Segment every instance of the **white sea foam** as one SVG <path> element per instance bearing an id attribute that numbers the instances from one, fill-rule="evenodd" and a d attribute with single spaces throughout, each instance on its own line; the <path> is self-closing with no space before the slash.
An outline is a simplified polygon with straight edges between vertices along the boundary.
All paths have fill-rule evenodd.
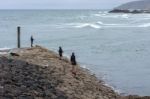
<path id="1" fill-rule="evenodd" d="M 103 84 L 108 87 L 109 87 L 115 91 L 115 92 L 120 94 L 121 92 L 121 90 L 117 89 L 116 89 L 112 86 L 106 83 Z"/>
<path id="2" fill-rule="evenodd" d="M 9 52 L 7 51 L 11 49 L 10 48 L 4 47 L 5 48 L 0 48 L 0 53 L 1 55 L 6 54 Z"/>
<path id="3" fill-rule="evenodd" d="M 11 49 L 7 47 L 3 47 L 5 48 L 0 48 L 0 51 L 7 50 Z"/>
<path id="4" fill-rule="evenodd" d="M 69 60 L 70 56 L 68 54 L 64 54 L 64 57 L 67 57 Z"/>
<path id="5" fill-rule="evenodd" d="M 150 27 L 150 23 L 146 23 L 144 24 L 137 26 L 139 27 Z"/>
<path id="6" fill-rule="evenodd" d="M 111 15 L 113 14 L 109 14 L 103 13 L 104 14 L 100 13 L 98 14 L 92 14 L 97 17 L 110 18 L 119 18 L 128 19 L 129 18 L 129 14 L 123 14 L 117 15 L 119 14 L 115 14 Z"/>
<path id="7" fill-rule="evenodd" d="M 104 27 L 135 27 L 135 26 L 132 26 L 128 24 L 117 24 L 117 23 L 104 23 L 102 21 L 94 22 L 93 23 L 67 23 L 67 24 L 65 24 L 65 25 L 63 24 L 63 26 L 67 26 L 67 27 L 75 27 L 75 28 L 87 28 L 87 27 L 94 28 L 94 29 L 99 29 L 102 28 L 103 25 Z M 137 27 L 137 26 L 136 27 Z"/>
<path id="8" fill-rule="evenodd" d="M 103 25 L 104 23 L 100 21 L 98 21 L 97 24 Z"/>
<path id="9" fill-rule="evenodd" d="M 120 24 L 110 23 L 106 23 L 106 24 L 100 21 L 98 21 L 97 24 L 105 26 L 112 26 L 110 27 L 115 26 L 120 26 L 118 27 L 122 26 L 125 26 L 125 24 Z"/>
<path id="10" fill-rule="evenodd" d="M 99 17 L 103 15 L 101 14 L 94 14 L 94 16 L 95 16 Z"/>
<path id="11" fill-rule="evenodd" d="M 71 27 L 80 28 L 84 28 L 91 27 L 89 28 L 99 29 L 103 27 L 101 26 L 108 27 L 133 27 L 128 25 L 129 24 L 119 24 L 115 23 L 117 24 L 113 23 L 104 23 L 101 21 L 97 21 L 99 22 L 91 23 L 69 23 L 62 26 L 64 26 Z"/>
<path id="12" fill-rule="evenodd" d="M 102 17 L 107 15 L 109 13 L 107 11 L 101 12 L 102 11 L 99 12 L 91 15 L 94 15 L 92 16 Z"/>
<path id="13" fill-rule="evenodd" d="M 128 14 L 124 14 L 123 13 L 122 18 L 129 18 L 129 15 Z"/>
<path id="14" fill-rule="evenodd" d="M 81 67 L 87 69 L 86 65 L 81 65 Z"/>
<path id="15" fill-rule="evenodd" d="M 129 15 L 127 14 L 123 14 L 119 15 L 113 15 L 109 17 L 117 18 L 121 18 L 128 19 L 129 17 Z"/>
<path id="16" fill-rule="evenodd" d="M 0 56 L 1 55 L 7 54 L 7 52 L 0 52 Z"/>
<path id="17" fill-rule="evenodd" d="M 82 28 L 89 27 L 97 29 L 101 28 L 101 26 L 96 24 L 86 23 L 82 23 L 82 24 L 74 26 L 74 27 L 78 28 Z"/>

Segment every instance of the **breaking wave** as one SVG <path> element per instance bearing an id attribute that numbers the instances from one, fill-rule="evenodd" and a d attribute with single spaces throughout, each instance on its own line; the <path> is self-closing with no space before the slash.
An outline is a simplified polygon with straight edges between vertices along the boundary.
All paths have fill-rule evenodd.
<path id="1" fill-rule="evenodd" d="M 11 48 L 3 47 L 5 48 L 0 48 L 0 53 L 1 55 L 6 54 L 7 54 L 10 49 Z"/>
<path id="2" fill-rule="evenodd" d="M 124 26 L 126 24 L 120 24 L 110 23 L 106 23 L 106 24 L 100 21 L 99 21 L 96 23 L 104 26 L 115 26 L 113 27 L 117 26 L 115 27 L 120 26 Z"/>
<path id="3" fill-rule="evenodd" d="M 128 25 L 129 24 L 124 24 L 110 23 L 104 23 L 100 21 L 96 22 L 90 23 L 71 23 L 63 25 L 63 27 L 66 26 L 64 27 L 68 26 L 66 27 L 80 28 L 88 28 L 101 29 L 103 27 L 133 27 Z"/>
<path id="4" fill-rule="evenodd" d="M 146 23 L 146 24 L 139 25 L 138 27 L 150 27 L 150 23 Z"/>
<path id="5" fill-rule="evenodd" d="M 103 13 L 99 13 L 95 14 L 92 14 L 97 17 L 110 18 L 119 18 L 128 19 L 129 18 L 129 14 L 123 14 L 117 15 L 119 14 L 115 14 L 111 15 L 113 14 Z"/>
<path id="6" fill-rule="evenodd" d="M 100 29 L 102 27 L 100 25 L 88 23 L 82 23 L 82 24 L 74 26 L 74 27 L 79 28 L 84 28 L 89 27 L 97 29 Z"/>
<path id="7" fill-rule="evenodd" d="M 0 51 L 10 50 L 10 48 L 4 47 L 5 48 L 0 48 Z"/>

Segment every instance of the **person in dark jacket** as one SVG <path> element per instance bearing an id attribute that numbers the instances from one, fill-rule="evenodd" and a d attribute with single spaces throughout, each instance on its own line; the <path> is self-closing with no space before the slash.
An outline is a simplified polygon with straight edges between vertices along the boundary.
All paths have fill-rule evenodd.
<path id="1" fill-rule="evenodd" d="M 72 71 L 73 77 L 76 77 L 77 73 L 77 70 L 75 69 L 77 69 L 75 65 L 77 65 L 76 60 L 76 58 L 74 52 L 73 52 L 70 59 L 72 66 L 73 64 L 72 68 L 71 73 Z"/>
<path id="2" fill-rule="evenodd" d="M 59 47 L 59 50 L 58 50 L 60 58 L 61 59 L 63 55 L 63 51 L 61 47 Z"/>
<path id="3" fill-rule="evenodd" d="M 31 47 L 33 47 L 33 43 L 34 39 L 32 35 L 30 39 L 31 41 Z"/>
<path id="4" fill-rule="evenodd" d="M 74 52 L 73 52 L 71 56 L 71 59 L 70 60 L 72 65 L 76 65 L 77 63 L 76 62 L 76 58 Z"/>

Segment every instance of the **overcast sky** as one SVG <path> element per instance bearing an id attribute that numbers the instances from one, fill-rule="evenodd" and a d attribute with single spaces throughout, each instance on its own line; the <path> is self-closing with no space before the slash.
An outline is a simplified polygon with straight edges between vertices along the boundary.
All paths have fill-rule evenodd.
<path id="1" fill-rule="evenodd" d="M 0 9 L 110 9 L 119 5 L 123 3 L 131 1 L 136 1 L 134 0 L 0 0 Z"/>

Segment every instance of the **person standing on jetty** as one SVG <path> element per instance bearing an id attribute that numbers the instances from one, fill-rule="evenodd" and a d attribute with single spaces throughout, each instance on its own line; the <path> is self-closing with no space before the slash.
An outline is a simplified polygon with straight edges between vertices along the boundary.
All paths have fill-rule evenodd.
<path id="1" fill-rule="evenodd" d="M 60 61 L 63 55 L 62 56 L 63 53 L 63 51 L 60 45 L 58 52 L 59 52 L 60 59 Z"/>
<path id="2" fill-rule="evenodd" d="M 74 52 L 73 52 L 71 56 L 71 59 L 70 60 L 72 65 L 76 65 L 76 58 Z"/>
<path id="3" fill-rule="evenodd" d="M 31 41 L 31 47 L 33 47 L 33 43 L 34 39 L 32 35 L 30 39 Z"/>
<path id="4" fill-rule="evenodd" d="M 73 52 L 71 56 L 71 60 L 70 58 L 71 63 L 73 66 L 72 65 L 72 70 L 71 71 L 74 77 L 76 77 L 76 70 L 75 66 L 77 63 L 76 62 L 76 58 L 74 52 Z"/>

